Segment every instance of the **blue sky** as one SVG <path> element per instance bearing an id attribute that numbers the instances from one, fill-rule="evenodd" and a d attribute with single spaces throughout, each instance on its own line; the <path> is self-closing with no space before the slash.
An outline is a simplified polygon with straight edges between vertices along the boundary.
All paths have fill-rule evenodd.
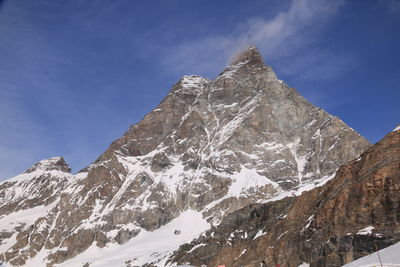
<path id="1" fill-rule="evenodd" d="M 198 74 L 211 79 L 218 75 L 234 53 L 249 44 L 258 46 L 267 64 L 272 65 L 279 77 L 295 88 L 310 101 L 337 116 L 372 142 L 376 142 L 400 123 L 400 0 L 256 0 L 248 1 L 164 0 L 142 1 L 120 0 L 67 0 L 0 0 L 0 180 L 18 174 L 40 159 L 62 155 L 76 172 L 96 159 L 111 143 L 158 104 L 177 80 L 185 74 Z"/>

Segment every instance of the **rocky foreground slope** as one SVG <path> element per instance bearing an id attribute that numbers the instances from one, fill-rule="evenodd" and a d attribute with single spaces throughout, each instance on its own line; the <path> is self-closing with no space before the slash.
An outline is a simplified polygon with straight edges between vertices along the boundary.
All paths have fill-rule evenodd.
<path id="1" fill-rule="evenodd" d="M 41 169 L 22 183 L 9 180 L 0 184 L 0 195 L 13 196 L 5 198 L 0 207 L 0 260 L 16 265 L 52 265 L 64 262 L 100 248 L 106 250 L 111 246 L 125 245 L 140 246 L 137 240 L 150 233 L 163 230 L 165 225 L 178 221 L 184 216 L 199 221 L 199 231 L 205 230 L 210 224 L 217 225 L 225 215 L 254 202 L 262 202 L 316 180 L 328 177 L 334 173 L 339 166 L 355 158 L 370 145 L 366 140 L 336 117 L 311 104 L 277 77 L 270 66 L 265 65 L 261 56 L 255 47 L 250 47 L 237 56 L 233 62 L 213 81 L 197 76 L 186 76 L 176 83 L 162 102 L 140 122 L 129 129 L 124 136 L 114 142 L 94 163 L 75 175 L 71 175 L 68 168 L 60 157 L 36 164 Z M 163 265 L 172 251 L 178 244 L 172 247 L 130 255 L 130 261 L 137 265 L 148 263 Z M 179 230 L 173 231 L 181 243 L 188 242 L 193 236 L 181 234 Z M 33 190 L 38 193 L 34 201 L 25 201 Z M 29 218 L 24 221 L 20 219 L 4 226 L 1 221 L 10 222 L 12 218 Z M 60 165 L 64 166 L 56 174 L 49 171 Z"/>
<path id="2" fill-rule="evenodd" d="M 340 266 L 400 241 L 400 128 L 392 132 L 365 152 L 358 158 L 339 168 L 336 176 L 325 185 L 303 193 L 301 196 L 263 204 L 253 204 L 227 215 L 219 226 L 210 230 L 189 244 L 182 245 L 168 261 L 197 265 L 216 266 L 221 263 L 230 266 L 277 266 L 298 266 L 304 262 L 314 266 Z"/>

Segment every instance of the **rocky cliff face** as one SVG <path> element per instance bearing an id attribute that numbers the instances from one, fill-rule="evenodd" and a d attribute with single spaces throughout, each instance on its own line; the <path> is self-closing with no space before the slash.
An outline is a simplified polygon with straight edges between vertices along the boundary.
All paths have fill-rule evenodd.
<path id="1" fill-rule="evenodd" d="M 341 167 L 334 178 L 324 186 L 309 191 L 296 198 L 289 198 L 265 204 L 254 204 L 227 215 L 219 226 L 210 230 L 189 244 L 182 245 L 169 262 L 176 262 L 210 266 L 221 264 L 228 266 L 274 266 L 279 263 L 283 266 L 298 266 L 304 262 L 308 263 L 312 266 L 339 266 L 400 241 L 400 129 L 391 133 L 356 159 Z"/>
<path id="2" fill-rule="evenodd" d="M 319 179 L 323 179 L 333 174 L 339 166 L 355 158 L 369 146 L 368 142 L 339 119 L 312 105 L 278 78 L 270 66 L 265 65 L 261 56 L 255 47 L 250 47 L 237 56 L 227 68 L 213 81 L 197 76 L 186 76 L 176 83 L 162 102 L 140 122 L 129 129 L 124 136 L 112 143 L 105 153 L 84 170 L 63 182 L 53 194 L 55 200 L 42 205 L 49 207 L 51 202 L 54 207 L 30 225 L 23 226 L 24 235 L 15 241 L 10 237 L 2 240 L 8 244 L 1 257 L 12 264 L 20 265 L 39 258 L 50 265 L 63 262 L 94 246 L 106 248 L 111 244 L 125 244 L 141 233 L 156 230 L 189 210 L 197 212 L 211 224 L 218 224 L 224 216 L 253 202 L 261 202 Z M 155 251 L 153 262 L 160 264 L 171 251 Z"/>

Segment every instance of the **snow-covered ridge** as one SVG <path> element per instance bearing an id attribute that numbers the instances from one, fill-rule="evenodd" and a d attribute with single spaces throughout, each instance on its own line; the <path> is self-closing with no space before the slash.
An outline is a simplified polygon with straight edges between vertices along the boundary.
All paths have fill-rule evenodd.
<path id="1" fill-rule="evenodd" d="M 72 177 L 72 174 L 57 170 L 37 170 L 27 173 L 23 173 L 0 182 L 0 185 L 7 183 L 13 183 L 17 182 L 19 183 L 25 181 L 29 181 L 40 176 L 50 176 L 53 178 L 57 178 Z"/>
<path id="2" fill-rule="evenodd" d="M 44 168 L 49 167 L 55 164 L 56 164 L 62 160 L 63 160 L 62 157 L 51 157 L 53 158 L 43 159 L 34 165 L 41 169 L 46 169 Z"/>
<path id="3" fill-rule="evenodd" d="M 394 132 L 400 130 L 400 125 L 396 127 L 393 131 Z"/>
<path id="4" fill-rule="evenodd" d="M 29 173 L 24 173 L 7 180 L 0 183 L 1 190 L 0 207 L 0 218 L 10 215 L 21 210 L 35 209 L 35 205 L 39 206 L 44 205 L 48 205 L 55 201 L 64 188 L 68 181 L 72 180 L 73 176 L 72 174 L 57 170 L 44 171 L 42 170 L 36 170 Z M 5 226 L 4 224 L 0 224 L 0 232 Z"/>
<path id="5" fill-rule="evenodd" d="M 236 63 L 236 64 L 228 66 L 224 72 L 217 78 L 220 79 L 232 78 L 237 71 L 242 67 L 246 65 L 249 61 L 250 60 L 246 60 L 246 61 Z"/>
<path id="6" fill-rule="evenodd" d="M 53 157 L 51 158 L 45 159 L 40 161 L 32 166 L 32 167 L 25 171 L 25 173 L 28 173 L 36 171 L 49 171 L 56 170 L 70 173 L 71 169 L 66 163 L 63 157 Z"/>
<path id="7" fill-rule="evenodd" d="M 336 173 L 333 174 L 328 176 L 325 176 L 319 179 L 313 181 L 309 181 L 301 184 L 297 187 L 291 190 L 287 191 L 281 191 L 280 193 L 273 197 L 269 199 L 265 200 L 259 200 L 258 203 L 266 203 L 283 199 L 283 198 L 295 196 L 299 196 L 304 192 L 312 190 L 315 188 L 320 187 L 326 184 L 327 182 L 335 177 Z"/>

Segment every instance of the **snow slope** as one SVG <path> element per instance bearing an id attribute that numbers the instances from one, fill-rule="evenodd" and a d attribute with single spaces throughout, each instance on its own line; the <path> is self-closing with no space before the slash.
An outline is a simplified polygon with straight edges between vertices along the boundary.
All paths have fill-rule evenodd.
<path id="1" fill-rule="evenodd" d="M 142 231 L 134 238 L 123 245 L 114 244 L 110 244 L 103 248 L 99 248 L 94 244 L 81 254 L 74 258 L 63 263 L 58 266 L 70 267 L 80 266 L 87 262 L 93 267 L 126 266 L 125 262 L 129 262 L 134 266 L 140 266 L 147 263 L 152 263 L 158 266 L 165 266 L 168 255 L 178 248 L 182 244 L 186 243 L 211 227 L 202 217 L 201 213 L 191 210 L 187 210 L 174 220 L 162 227 L 152 232 Z M 31 266 L 28 261 L 27 266 Z"/>
<path id="2" fill-rule="evenodd" d="M 14 230 L 15 227 L 20 226 L 25 226 L 25 225 L 29 226 L 33 224 L 38 218 L 46 215 L 53 208 L 55 203 L 50 204 L 52 205 L 44 206 L 39 206 L 26 210 L 22 210 L 12 213 L 7 216 L 1 216 L 0 219 L 0 230 L 3 231 L 10 231 Z"/>
<path id="3" fill-rule="evenodd" d="M 383 267 L 389 267 L 387 266 L 395 267 L 393 266 L 399 267 L 400 265 L 400 242 L 381 250 L 379 250 L 379 254 L 382 262 Z M 378 253 L 374 253 L 369 255 L 361 258 L 345 265 L 342 266 L 344 267 L 366 267 L 381 266 L 379 260 Z"/>

